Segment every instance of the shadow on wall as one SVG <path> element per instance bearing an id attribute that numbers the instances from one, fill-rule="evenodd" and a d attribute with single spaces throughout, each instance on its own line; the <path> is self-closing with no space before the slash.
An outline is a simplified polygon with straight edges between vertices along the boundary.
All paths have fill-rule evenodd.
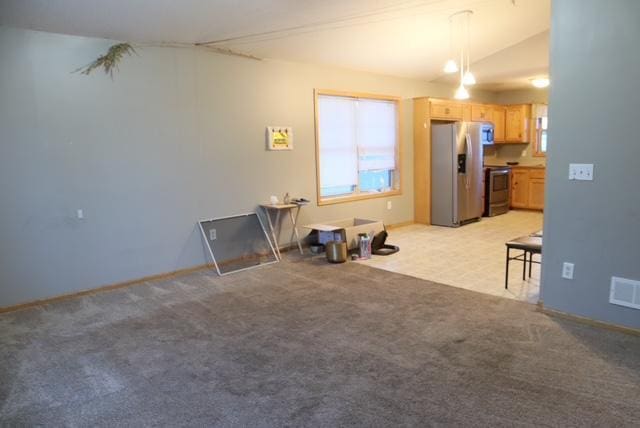
<path id="1" fill-rule="evenodd" d="M 584 375 L 588 382 L 595 384 L 602 381 L 603 372 L 608 372 L 606 382 L 613 382 L 621 386 L 637 388 L 640 383 L 640 358 L 636 357 L 640 354 L 640 335 L 594 326 L 584 323 L 551 316 L 552 321 L 566 332 L 566 340 L 563 341 L 567 348 L 586 347 L 592 351 L 589 355 L 594 355 L 593 359 L 579 361 L 584 371 Z M 615 366 L 616 370 L 612 370 L 610 366 Z M 542 335 L 541 340 L 546 339 Z"/>

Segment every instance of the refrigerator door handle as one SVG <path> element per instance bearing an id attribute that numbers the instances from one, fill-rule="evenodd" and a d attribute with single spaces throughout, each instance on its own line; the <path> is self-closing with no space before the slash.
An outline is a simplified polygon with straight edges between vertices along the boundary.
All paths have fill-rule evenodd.
<path id="1" fill-rule="evenodd" d="M 473 159 L 473 153 L 470 135 L 467 133 L 465 136 L 465 141 L 467 150 L 466 163 L 467 161 L 466 169 L 467 173 L 466 174 L 466 180 L 465 185 L 467 190 L 470 189 L 470 174 L 471 168 L 470 170 L 469 166 L 472 165 Z"/>

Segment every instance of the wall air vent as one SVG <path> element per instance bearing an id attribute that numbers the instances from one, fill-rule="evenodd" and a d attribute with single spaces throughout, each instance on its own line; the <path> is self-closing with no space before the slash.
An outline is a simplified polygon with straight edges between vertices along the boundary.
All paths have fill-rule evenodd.
<path id="1" fill-rule="evenodd" d="M 640 309 L 640 281 L 636 281 L 624 278 L 616 277 L 612 277 L 611 281 L 610 298 L 610 303 L 636 309 Z"/>

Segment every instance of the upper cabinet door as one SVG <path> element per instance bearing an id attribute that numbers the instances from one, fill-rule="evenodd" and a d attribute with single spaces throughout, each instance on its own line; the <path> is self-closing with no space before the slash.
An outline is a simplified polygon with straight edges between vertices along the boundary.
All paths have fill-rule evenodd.
<path id="1" fill-rule="evenodd" d="M 465 121 L 472 121 L 472 111 L 471 106 L 472 105 L 464 103 L 466 104 L 461 104 L 462 112 L 462 120 Z"/>
<path id="2" fill-rule="evenodd" d="M 455 120 L 462 120 L 462 105 L 458 103 L 450 102 L 445 102 L 433 100 L 430 103 L 430 114 L 432 119 Z"/>
<path id="3" fill-rule="evenodd" d="M 506 107 L 506 123 L 505 140 L 508 142 L 512 142 L 525 143 L 529 142 L 530 136 L 528 130 L 529 130 L 530 110 L 530 105 L 512 105 Z"/>
<path id="4" fill-rule="evenodd" d="M 476 104 L 471 105 L 471 121 L 491 121 L 490 106 L 486 105 Z"/>
<path id="5" fill-rule="evenodd" d="M 505 141 L 505 129 L 506 111 L 505 107 L 496 105 L 491 107 L 491 119 L 494 125 L 494 141 L 497 143 L 501 143 Z"/>

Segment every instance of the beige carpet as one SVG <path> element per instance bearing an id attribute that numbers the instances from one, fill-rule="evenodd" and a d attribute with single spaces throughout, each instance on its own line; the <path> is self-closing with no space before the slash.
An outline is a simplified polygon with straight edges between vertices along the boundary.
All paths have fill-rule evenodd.
<path id="1" fill-rule="evenodd" d="M 306 259 L 289 261 L 221 278 L 209 272 L 192 274 L 170 281 L 150 283 L 0 316 L 0 426 L 218 426 L 222 427 L 343 426 L 577 426 L 640 426 L 640 338 L 548 317 L 536 311 L 533 305 L 441 285 L 353 263 L 334 265 Z"/>

